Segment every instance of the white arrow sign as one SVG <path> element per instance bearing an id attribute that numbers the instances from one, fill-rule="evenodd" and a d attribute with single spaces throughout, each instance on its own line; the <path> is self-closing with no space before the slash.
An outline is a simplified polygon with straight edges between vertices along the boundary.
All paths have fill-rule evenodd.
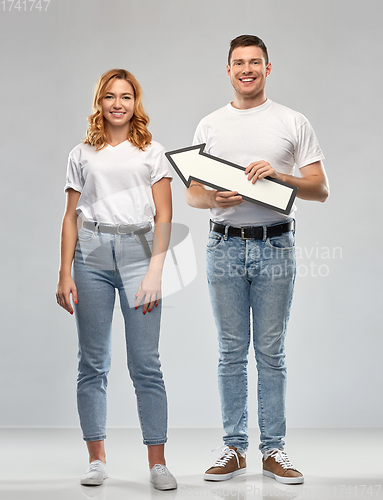
<path id="1" fill-rule="evenodd" d="M 287 215 L 290 213 L 298 188 L 269 177 L 257 180 L 254 184 L 243 173 L 246 168 L 205 153 L 203 151 L 206 143 L 164 153 L 185 185 L 189 187 L 192 180 L 221 191 L 236 191 L 247 201 L 255 203 Z"/>

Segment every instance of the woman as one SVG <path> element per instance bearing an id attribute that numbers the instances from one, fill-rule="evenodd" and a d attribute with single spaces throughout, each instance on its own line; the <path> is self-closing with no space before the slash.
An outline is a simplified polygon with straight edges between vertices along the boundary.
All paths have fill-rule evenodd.
<path id="1" fill-rule="evenodd" d="M 61 259 L 56 302 L 71 314 L 75 313 L 79 342 L 79 365 L 77 391 L 78 408 L 83 437 L 87 444 L 90 464 L 81 481 L 82 485 L 100 485 L 107 478 L 105 449 L 106 401 L 107 376 L 110 368 L 111 328 L 116 288 L 118 289 L 121 307 L 124 318 L 129 370 L 135 389 L 143 442 L 147 445 L 151 481 L 158 490 L 177 488 L 176 480 L 166 467 L 164 452 L 167 430 L 167 399 L 160 366 L 158 350 L 161 309 L 161 276 L 169 238 L 172 213 L 170 182 L 171 176 L 163 147 L 154 141 L 147 127 L 149 120 L 141 104 L 142 90 L 134 76 L 125 70 L 115 69 L 102 75 L 96 87 L 93 105 L 93 114 L 88 119 L 89 125 L 84 143 L 74 147 L 69 156 L 66 185 L 67 203 L 62 226 Z M 73 260 L 73 278 L 70 274 Z"/>

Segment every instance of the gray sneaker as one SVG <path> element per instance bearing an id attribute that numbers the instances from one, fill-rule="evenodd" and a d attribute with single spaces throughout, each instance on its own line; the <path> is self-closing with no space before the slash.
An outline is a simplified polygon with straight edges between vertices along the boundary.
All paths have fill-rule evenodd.
<path id="1" fill-rule="evenodd" d="M 169 490 L 177 488 L 177 483 L 175 478 L 170 472 L 166 466 L 159 464 L 155 464 L 150 470 L 150 481 L 156 489 L 161 490 Z"/>
<path id="2" fill-rule="evenodd" d="M 89 464 L 89 466 L 85 473 L 81 479 L 81 485 L 102 485 L 104 480 L 108 477 L 105 464 L 99 460 L 95 460 Z"/>

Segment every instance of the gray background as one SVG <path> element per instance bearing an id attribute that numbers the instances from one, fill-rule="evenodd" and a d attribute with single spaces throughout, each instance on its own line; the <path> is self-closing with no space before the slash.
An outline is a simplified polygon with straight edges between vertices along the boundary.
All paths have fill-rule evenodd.
<path id="1" fill-rule="evenodd" d="M 169 150 L 189 146 L 198 120 L 231 100 L 233 91 L 224 69 L 230 40 L 241 33 L 254 33 L 265 40 L 274 69 L 267 82 L 267 96 L 309 116 L 326 156 L 325 164 L 331 183 L 331 196 L 325 204 L 298 201 L 297 245 L 300 250 L 297 285 L 288 335 L 288 426 L 295 427 L 381 427 L 383 404 L 381 396 L 383 341 L 380 321 L 382 261 L 381 198 L 382 173 L 381 162 L 382 73 L 381 2 L 340 0 L 257 0 L 151 1 L 51 0 L 46 12 L 8 10 L 11 3 L 0 4 L 1 62 L 1 235 L 1 395 L 0 426 L 77 426 L 75 392 L 77 343 L 74 319 L 55 304 L 60 226 L 65 200 L 63 189 L 68 152 L 84 138 L 95 83 L 102 72 L 117 66 L 131 70 L 143 87 L 154 138 Z M 173 180 L 174 221 L 190 226 L 199 272 L 191 285 L 164 299 L 161 353 L 169 400 L 171 426 L 221 426 L 216 376 L 217 347 L 205 276 L 204 249 L 208 227 L 208 212 L 190 208 L 185 204 L 182 184 L 177 177 Z M 109 389 L 109 425 L 138 426 L 134 395 L 125 365 L 125 352 L 120 311 L 116 311 L 113 341 L 113 361 Z M 250 426 L 256 426 L 256 375 L 252 354 L 250 370 Z"/>

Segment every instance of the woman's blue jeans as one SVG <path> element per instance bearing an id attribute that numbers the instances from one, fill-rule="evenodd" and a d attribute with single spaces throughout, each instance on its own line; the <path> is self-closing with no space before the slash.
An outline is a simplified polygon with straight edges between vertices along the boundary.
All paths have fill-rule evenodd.
<path id="1" fill-rule="evenodd" d="M 227 446 L 234 446 L 244 452 L 248 447 L 248 416 L 247 403 L 248 391 L 247 372 L 248 354 L 251 336 L 250 329 L 252 317 L 253 342 L 258 372 L 258 419 L 261 436 L 260 451 L 272 448 L 283 449 L 286 429 L 285 402 L 286 387 L 285 336 L 292 298 L 296 271 L 294 241 L 294 232 L 290 231 L 279 236 L 262 240 L 245 240 L 238 237 L 231 237 L 215 232 L 210 232 L 207 247 L 207 275 L 212 306 L 218 332 L 219 348 L 219 357 L 218 376 L 223 424 L 225 432 L 224 441 Z"/>
<path id="2" fill-rule="evenodd" d="M 73 274 L 78 293 L 78 304 L 75 308 L 79 345 L 79 359 L 77 391 L 78 410 L 84 441 L 96 441 L 105 439 L 107 404 L 106 397 L 108 373 L 111 365 L 111 329 L 115 298 L 115 289 L 119 291 L 121 309 L 124 317 L 128 368 L 135 389 L 139 417 L 144 445 L 156 445 L 165 443 L 167 439 L 167 399 L 160 364 L 158 348 L 161 313 L 161 302 L 144 316 L 141 305 L 136 311 L 134 297 L 147 270 L 149 262 L 138 236 L 134 235 L 100 233 L 80 228 L 74 257 Z M 153 231 L 145 234 L 152 249 Z"/>

